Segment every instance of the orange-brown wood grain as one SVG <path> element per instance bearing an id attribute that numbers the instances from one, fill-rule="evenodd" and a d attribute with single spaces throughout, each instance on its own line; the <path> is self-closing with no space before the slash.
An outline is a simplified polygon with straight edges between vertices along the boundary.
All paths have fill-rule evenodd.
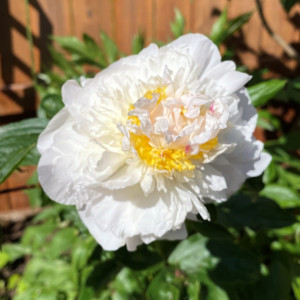
<path id="1" fill-rule="evenodd" d="M 133 36 L 140 32 L 144 34 L 146 44 L 156 40 L 166 42 L 171 39 L 170 21 L 174 20 L 174 7 L 179 8 L 185 19 L 185 32 L 198 32 L 209 35 L 213 24 L 222 10 L 227 6 L 229 18 L 233 18 L 243 13 L 253 11 L 250 22 L 243 27 L 241 33 L 236 34 L 228 43 L 230 47 L 236 47 L 235 59 L 250 68 L 265 67 L 270 69 L 273 76 L 297 76 L 297 62 L 287 57 L 283 50 L 264 29 L 256 9 L 255 0 L 105 0 L 30 0 L 29 14 L 34 46 L 33 55 L 36 71 L 40 71 L 43 64 L 49 62 L 49 56 L 46 45 L 50 42 L 49 35 L 75 35 L 81 39 L 82 33 L 87 33 L 100 43 L 99 31 L 104 31 L 115 41 L 122 52 L 130 55 Z M 26 37 L 26 29 L 27 23 L 26 16 L 25 1 L 9 0 L 0 0 L 0 124 L 4 124 L 24 118 L 34 116 L 37 103 L 37 99 L 32 86 L 31 71 L 32 63 L 30 47 Z M 300 4 L 295 5 L 288 14 L 284 11 L 279 0 L 261 0 L 266 19 L 273 31 L 281 36 L 287 43 L 292 44 L 300 53 Z M 0 209 L 6 210 L 21 207 L 29 202 L 25 196 L 17 191 L 10 195 L 0 194 Z M 25 179 L 29 174 L 14 174 L 10 179 L 0 186 L 0 190 L 12 186 L 23 184 Z M 262 138 L 262 132 L 257 131 L 257 136 Z"/>
<path id="2" fill-rule="evenodd" d="M 191 0 L 173 0 L 165 1 L 155 0 L 155 28 L 154 39 L 161 41 L 170 41 L 172 36 L 170 28 L 170 21 L 173 21 L 175 16 L 175 11 L 174 13 L 175 8 L 179 9 L 185 19 L 185 32 L 190 31 L 190 17 L 191 9 L 190 11 Z"/>

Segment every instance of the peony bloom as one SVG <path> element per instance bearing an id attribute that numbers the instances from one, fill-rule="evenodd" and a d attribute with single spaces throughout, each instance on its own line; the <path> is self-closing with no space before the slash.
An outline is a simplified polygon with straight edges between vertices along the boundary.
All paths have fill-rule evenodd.
<path id="1" fill-rule="evenodd" d="M 38 149 L 41 154 L 38 170 L 40 183 L 51 199 L 64 204 L 76 205 L 81 218 L 93 236 L 104 249 L 114 250 L 124 245 L 130 250 L 135 250 L 137 245 L 151 242 L 157 239 L 182 239 L 186 237 L 185 219 L 199 213 L 203 219 L 210 219 L 205 203 L 224 201 L 239 188 L 246 178 L 260 175 L 270 162 L 270 156 L 262 152 L 263 144 L 252 136 L 258 115 L 251 104 L 245 86 L 251 76 L 235 71 L 236 67 L 232 61 L 221 62 L 219 50 L 208 38 L 199 34 L 188 34 L 161 48 L 151 44 L 138 54 L 121 59 L 91 79 L 81 79 L 80 83 L 69 79 L 62 88 L 62 95 L 65 106 L 51 121 L 38 140 Z"/>

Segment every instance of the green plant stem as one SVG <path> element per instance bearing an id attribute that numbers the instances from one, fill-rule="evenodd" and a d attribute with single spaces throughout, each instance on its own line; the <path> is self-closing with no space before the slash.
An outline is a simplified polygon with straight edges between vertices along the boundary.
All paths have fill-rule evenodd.
<path id="1" fill-rule="evenodd" d="M 296 50 L 284 40 L 283 39 L 282 37 L 275 33 L 273 31 L 270 27 L 265 18 L 263 11 L 262 5 L 260 0 L 256 0 L 256 3 L 259 15 L 261 20 L 264 27 L 267 31 L 270 36 L 280 45 L 289 57 L 297 60 L 300 61 L 300 57 Z"/>
<path id="2" fill-rule="evenodd" d="M 36 72 L 34 54 L 34 48 L 32 32 L 31 27 L 31 23 L 29 9 L 29 0 L 25 0 L 25 5 L 26 23 L 26 36 L 29 43 L 30 48 L 31 70 L 31 74 L 34 85 L 35 87 L 37 82 L 36 77 Z"/>

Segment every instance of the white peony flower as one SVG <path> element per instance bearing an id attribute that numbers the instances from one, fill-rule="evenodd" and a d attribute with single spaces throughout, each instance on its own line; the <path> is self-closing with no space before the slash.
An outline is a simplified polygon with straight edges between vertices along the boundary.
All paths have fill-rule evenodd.
<path id="1" fill-rule="evenodd" d="M 124 245 L 130 250 L 135 250 L 137 245 L 151 242 L 157 239 L 182 239 L 186 237 L 185 218 L 199 213 L 203 219 L 210 219 L 205 203 L 224 201 L 239 188 L 246 178 L 260 175 L 270 162 L 270 156 L 262 152 L 263 144 L 252 136 L 258 115 L 250 102 L 245 86 L 251 76 L 235 71 L 236 67 L 232 61 L 221 62 L 219 50 L 208 38 L 199 34 L 187 34 L 164 47 L 159 48 L 153 43 L 138 54 L 121 59 L 91 79 L 82 78 L 80 84 L 73 80 L 66 81 L 62 89 L 62 95 L 65 106 L 51 121 L 38 140 L 38 149 L 41 154 L 38 170 L 40 182 L 49 197 L 58 202 L 77 206 L 81 218 L 93 236 L 104 249 L 115 250 Z"/>

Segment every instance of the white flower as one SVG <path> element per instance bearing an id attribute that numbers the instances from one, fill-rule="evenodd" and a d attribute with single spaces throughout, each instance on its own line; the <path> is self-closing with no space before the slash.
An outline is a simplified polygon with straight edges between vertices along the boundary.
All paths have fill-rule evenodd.
<path id="1" fill-rule="evenodd" d="M 188 34 L 161 48 L 152 44 L 138 54 L 120 60 L 101 72 L 94 79 L 82 79 L 79 85 L 74 79 L 66 82 L 62 89 L 62 95 L 65 106 L 51 121 L 38 140 L 38 147 L 41 157 L 38 168 L 40 182 L 48 196 L 57 202 L 77 205 L 80 216 L 91 233 L 104 249 L 114 250 L 126 244 L 129 250 L 135 250 L 137 245 L 159 239 L 182 239 L 186 236 L 185 219 L 199 213 L 203 219 L 210 219 L 204 203 L 225 201 L 233 192 L 237 191 L 246 178 L 260 175 L 270 161 L 270 156 L 262 152 L 263 144 L 252 137 L 256 123 L 257 115 L 244 86 L 251 76 L 235 71 L 236 67 L 232 61 L 222 62 L 218 49 L 209 39 L 199 34 Z"/>

